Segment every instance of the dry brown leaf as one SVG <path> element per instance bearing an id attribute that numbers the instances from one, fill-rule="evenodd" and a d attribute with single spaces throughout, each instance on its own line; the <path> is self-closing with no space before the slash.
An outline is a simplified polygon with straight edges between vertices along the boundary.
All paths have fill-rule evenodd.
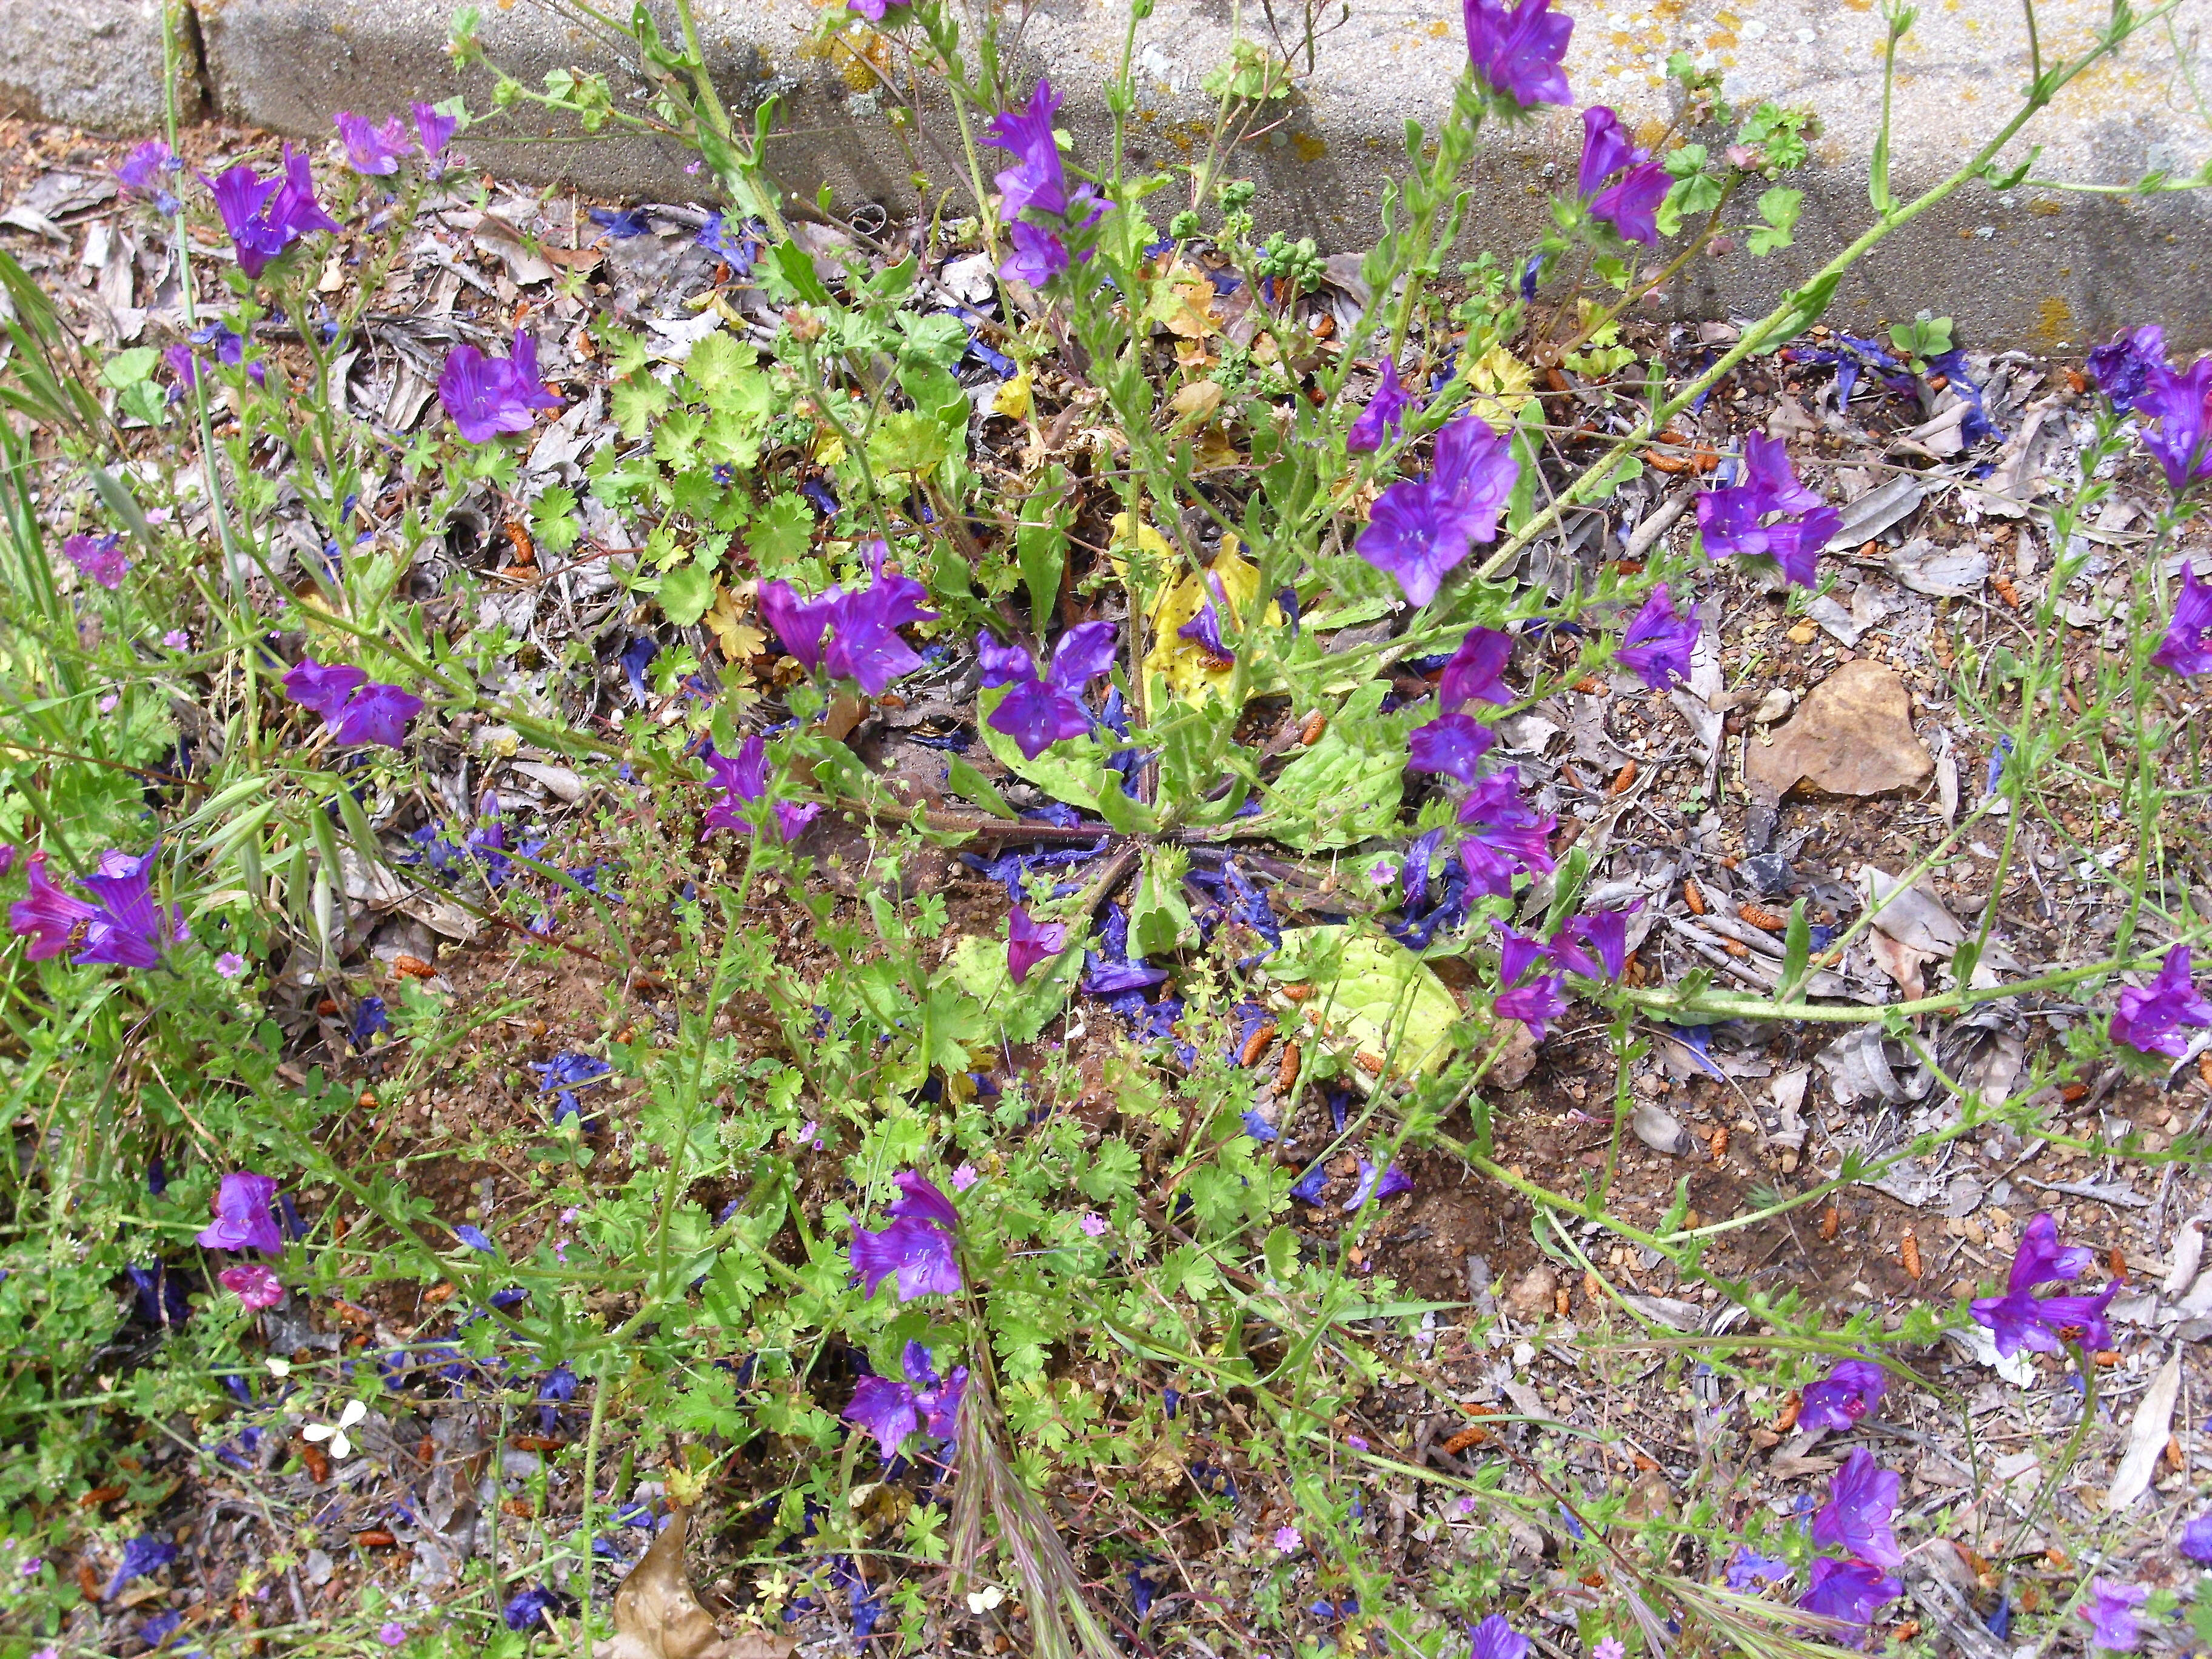
<path id="1" fill-rule="evenodd" d="M 1935 761 L 1913 732 L 1908 689 L 1893 671 L 1877 662 L 1857 660 L 1844 665 L 1811 692 L 1771 744 L 1750 743 L 1746 751 L 1745 776 L 1755 793 L 1776 801 L 1802 783 L 1824 793 L 1858 796 L 1876 795 L 1917 783 L 1931 772 Z"/>
<path id="2" fill-rule="evenodd" d="M 617 1635 L 593 1646 L 593 1659 L 787 1659 L 796 1644 L 758 1630 L 724 1638 L 693 1591 L 684 1559 L 688 1511 L 676 1507 L 667 1525 L 617 1591 L 613 1611 Z"/>

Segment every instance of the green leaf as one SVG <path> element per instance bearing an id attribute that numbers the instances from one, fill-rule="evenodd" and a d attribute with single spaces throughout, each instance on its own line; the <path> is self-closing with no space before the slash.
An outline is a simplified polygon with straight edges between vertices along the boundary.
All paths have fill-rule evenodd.
<path id="1" fill-rule="evenodd" d="M 1268 791 L 1268 805 L 1262 820 L 1274 834 L 1301 850 L 1346 846 L 1388 831 L 1395 823 L 1403 791 L 1407 719 L 1377 713 L 1387 684 L 1375 679 L 1358 688 L 1329 723 L 1320 740 L 1285 766 Z"/>
<path id="2" fill-rule="evenodd" d="M 1299 1009 L 1327 1045 L 1350 1060 L 1363 1053 L 1388 1061 L 1390 1075 L 1407 1077 L 1440 1070 L 1453 1054 L 1450 1029 L 1463 1018 L 1459 1005 L 1437 975 L 1417 957 L 1393 940 L 1343 927 L 1314 927 L 1285 930 L 1283 947 L 1267 964 L 1267 971 L 1279 981 L 1310 984 L 1314 993 Z"/>
<path id="3" fill-rule="evenodd" d="M 532 506 L 532 532 L 538 550 L 562 556 L 574 548 L 580 539 L 582 527 L 578 514 L 578 501 L 573 491 L 559 485 L 545 490 Z"/>
<path id="4" fill-rule="evenodd" d="M 955 368 L 966 352 L 968 342 L 967 328 L 957 315 L 940 313 L 918 315 L 908 311 L 897 313 L 897 325 L 906 338 L 900 350 L 902 360 L 926 362 L 949 371 Z"/>
<path id="5" fill-rule="evenodd" d="M 763 577 L 780 575 L 805 556 L 811 543 L 814 514 L 804 498 L 793 493 L 782 493 L 772 498 L 755 520 L 746 538 Z"/>
<path id="6" fill-rule="evenodd" d="M 1757 205 L 1767 228 L 1751 229 L 1747 238 L 1747 247 L 1754 256 L 1764 256 L 1792 245 L 1794 228 L 1802 212 L 1803 191 L 1777 185 L 1761 194 Z"/>
<path id="7" fill-rule="evenodd" d="M 691 563 L 668 574 L 661 580 L 659 595 L 660 605 L 668 620 L 679 627 L 696 624 L 712 605 L 717 581 L 717 569 L 710 563 Z"/>
<path id="8" fill-rule="evenodd" d="M 1016 820 L 1018 816 L 1000 791 L 963 757 L 955 754 L 948 761 L 947 786 L 951 791 L 1003 820 Z"/>
<path id="9" fill-rule="evenodd" d="M 1032 968 L 1026 981 L 1018 987 L 1012 982 L 1004 939 L 970 934 L 959 942 L 944 972 L 981 1008 L 985 1032 L 995 1031 L 1000 1041 L 1013 1043 L 1030 1043 L 1065 1006 L 1083 969 L 1085 955 L 1079 938 L 1058 956 Z"/>
<path id="10" fill-rule="evenodd" d="M 1182 893 L 1182 876 L 1189 863 L 1187 852 L 1176 847 L 1152 847 L 1145 850 L 1141 878 L 1128 910 L 1128 940 L 1131 951 L 1137 955 L 1167 954 L 1193 941 L 1194 930 L 1191 914 Z"/>
<path id="11" fill-rule="evenodd" d="M 1288 1226 L 1278 1225 L 1270 1231 L 1264 1243 L 1263 1254 L 1270 1276 L 1279 1282 L 1288 1282 L 1296 1276 L 1299 1261 L 1297 1237 Z"/>
<path id="12" fill-rule="evenodd" d="M 895 303 L 912 290 L 915 284 L 918 264 L 917 256 L 910 252 L 903 260 L 878 272 L 867 282 L 866 287 L 876 298 L 884 301 Z"/>
<path id="13" fill-rule="evenodd" d="M 625 437 L 633 441 L 643 437 L 669 405 L 672 398 L 668 388 L 647 375 L 621 380 L 613 388 L 610 410 Z"/>
<path id="14" fill-rule="evenodd" d="M 920 479 L 935 470 L 951 453 L 944 426 L 933 416 L 918 411 L 902 411 L 886 416 L 868 439 L 868 459 L 878 475 L 901 475 Z"/>
<path id="15" fill-rule="evenodd" d="M 793 241 L 778 244 L 772 252 L 775 268 L 799 299 L 815 306 L 828 306 L 833 303 L 830 291 L 817 273 L 811 255 Z"/>
<path id="16" fill-rule="evenodd" d="M 102 385 L 119 391 L 147 380 L 159 360 L 159 352 L 154 348 L 140 347 L 119 352 L 108 358 L 100 368 L 99 379 Z"/>
<path id="17" fill-rule="evenodd" d="M 1806 900 L 1801 897 L 1792 906 L 1785 929 L 1783 986 L 1790 988 L 1803 982 L 1809 958 L 1810 942 Z"/>
<path id="18" fill-rule="evenodd" d="M 685 364 L 685 372 L 710 404 L 723 407 L 724 400 L 741 392 L 750 397 L 759 395 L 754 389 L 767 390 L 768 378 L 754 366 L 757 357 L 753 347 L 720 330 L 696 342 Z"/>

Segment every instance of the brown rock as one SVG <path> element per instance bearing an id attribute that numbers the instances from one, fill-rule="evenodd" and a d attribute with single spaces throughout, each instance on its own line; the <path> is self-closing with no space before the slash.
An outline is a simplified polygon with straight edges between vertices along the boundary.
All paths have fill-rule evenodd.
<path id="1" fill-rule="evenodd" d="M 1788 724 L 1778 729 L 1771 744 L 1753 741 L 1747 748 L 1745 775 L 1755 795 L 1775 801 L 1800 784 L 1824 793 L 1858 796 L 1876 795 L 1918 783 L 1933 770 L 1933 759 L 1912 732 L 1909 692 L 1894 671 L 1877 662 L 1857 660 L 1844 665 L 1811 691 Z"/>
<path id="2" fill-rule="evenodd" d="M 1504 1297 L 1507 1311 L 1518 1320 L 1536 1321 L 1553 1312 L 1559 1283 L 1557 1273 L 1548 1265 L 1538 1264 L 1525 1271 L 1509 1288 Z"/>

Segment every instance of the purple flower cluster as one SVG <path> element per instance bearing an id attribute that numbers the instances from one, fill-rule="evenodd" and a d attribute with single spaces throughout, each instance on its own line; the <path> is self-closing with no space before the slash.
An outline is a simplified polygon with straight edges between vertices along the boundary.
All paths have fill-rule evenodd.
<path id="1" fill-rule="evenodd" d="M 1669 586 L 1662 582 L 1653 590 L 1623 635 L 1622 644 L 1614 651 L 1614 660 L 1637 675 L 1644 685 L 1654 690 L 1664 689 L 1674 679 L 1687 680 L 1692 653 L 1700 630 L 1695 619 L 1675 612 Z"/>
<path id="2" fill-rule="evenodd" d="M 180 909 L 155 905 L 149 890 L 157 861 L 158 845 L 136 859 L 112 849 L 102 854 L 96 873 L 82 878 L 91 902 L 73 897 L 52 883 L 46 874 L 46 854 L 33 851 L 27 859 L 28 896 L 10 906 L 9 919 L 13 932 L 31 940 L 25 953 L 30 961 L 47 960 L 75 947 L 74 964 L 98 963 L 138 969 L 155 967 L 167 945 L 185 941 L 189 936 Z"/>
<path id="3" fill-rule="evenodd" d="M 1395 579 L 1409 604 L 1425 606 L 1435 596 L 1444 575 L 1464 561 L 1475 540 L 1492 540 L 1520 471 L 1510 447 L 1486 422 L 1468 415 L 1443 428 L 1437 435 L 1434 469 L 1425 480 L 1401 479 L 1382 493 L 1355 546 L 1363 559 Z"/>
<path id="4" fill-rule="evenodd" d="M 1809 1587 L 1797 1602 L 1801 1609 L 1863 1628 L 1881 1608 L 1901 1595 L 1903 1584 L 1884 1570 L 1900 1565 L 1904 1558 L 1893 1534 L 1892 1516 L 1901 1482 L 1899 1474 L 1880 1469 L 1869 1451 L 1857 1447 L 1832 1477 L 1827 1501 L 1815 1511 L 1809 1533 L 1814 1544 L 1847 1550 L 1846 1557 L 1823 1556 L 1812 1562 Z"/>
<path id="5" fill-rule="evenodd" d="M 1796 1427 L 1814 1433 L 1849 1431 L 1877 1405 L 1886 1391 L 1887 1376 L 1880 1365 L 1867 1360 L 1848 1360 L 1838 1363 L 1826 1378 L 1806 1387 L 1802 1394 Z"/>
<path id="6" fill-rule="evenodd" d="M 1622 239 L 1650 246 L 1660 240 L 1655 218 L 1673 183 L 1663 165 L 1632 143 L 1613 110 L 1596 105 L 1583 111 L 1584 142 L 1578 168 L 1577 188 L 1593 218 L 1610 225 Z"/>
<path id="7" fill-rule="evenodd" d="M 1346 448 L 1352 453 L 1373 453 L 1400 435 L 1404 413 L 1413 398 L 1401 386 L 1394 360 L 1385 357 L 1375 391 L 1347 434 Z"/>
<path id="8" fill-rule="evenodd" d="M 250 279 L 258 278 L 269 264 L 300 239 L 314 231 L 337 233 L 342 228 L 324 211 L 315 198 L 308 157 L 283 145 L 281 172 L 265 180 L 248 164 L 234 165 L 208 183 L 223 223 L 234 243 L 241 270 Z"/>
<path id="9" fill-rule="evenodd" d="M 2127 1653 L 2135 1651 L 2141 1644 L 2142 1632 L 2138 1613 L 2151 1595 L 2149 1586 L 2125 1584 L 2099 1577 L 2091 1582 L 2091 1599 L 2077 1611 L 2090 1626 L 2091 1646 L 2112 1652 Z"/>
<path id="10" fill-rule="evenodd" d="M 120 534 L 94 535 L 77 534 L 64 538 L 62 551 L 84 576 L 110 592 L 119 587 L 125 574 L 131 568 L 131 561 L 122 555 Z"/>
<path id="11" fill-rule="evenodd" d="M 756 732 L 744 740 L 735 758 L 721 756 L 708 742 L 702 753 L 710 773 L 710 783 L 721 797 L 705 816 L 703 834 L 720 829 L 748 836 L 755 829 L 746 809 L 768 796 L 770 769 L 763 738 Z M 822 811 L 820 805 L 776 801 L 773 807 L 773 820 L 781 840 L 793 841 Z"/>
<path id="12" fill-rule="evenodd" d="M 985 143 L 1013 153 L 1015 163 L 994 176 L 1001 193 L 1000 212 L 1009 225 L 1013 251 L 1000 266 L 1000 275 L 1040 286 L 1091 256 L 1087 248 L 1072 252 L 1064 235 L 1090 227 L 1106 210 L 1088 182 L 1071 189 L 1053 129 L 1053 118 L 1061 101 L 1047 80 L 1040 79 L 1025 109 L 1000 112 L 985 129 Z"/>
<path id="13" fill-rule="evenodd" d="M 2147 987 L 2127 987 L 2120 993 L 2110 1027 L 2112 1038 L 2145 1053 L 2156 1053 L 2178 1060 L 2186 1055 L 2188 1045 L 2179 1028 L 2212 1026 L 2212 1004 L 2196 987 L 2191 977 L 2192 951 L 2189 946 L 2175 945 L 2167 951 L 2159 974 Z"/>
<path id="14" fill-rule="evenodd" d="M 2212 673 L 2212 582 L 2199 582 L 2192 562 L 2184 562 L 2182 588 L 2166 632 L 2152 660 L 2180 677 Z"/>
<path id="15" fill-rule="evenodd" d="M 127 193 L 149 203 L 164 216 L 176 215 L 181 204 L 170 183 L 181 175 L 185 167 L 166 142 L 157 138 L 141 143 L 114 170 L 118 182 Z"/>
<path id="16" fill-rule="evenodd" d="M 878 1442 L 884 1463 L 891 1461 L 908 1436 L 921 1429 L 934 1437 L 949 1438 L 957 1433 L 957 1416 L 969 1374 L 966 1366 L 954 1366 L 949 1378 L 941 1378 L 934 1370 L 927 1346 L 912 1340 L 906 1343 L 900 1359 L 908 1380 L 871 1376 L 861 1378 L 842 1418 L 862 1427 Z"/>
<path id="17" fill-rule="evenodd" d="M 1474 890 L 1492 896 L 1510 897 L 1516 875 L 1541 876 L 1555 867 L 1547 846 L 1557 823 L 1555 816 L 1534 812 L 1520 797 L 1517 769 L 1509 766 L 1480 781 L 1461 803 L 1455 817 L 1468 833 L 1458 850 Z"/>
<path id="18" fill-rule="evenodd" d="M 896 630 L 911 623 L 935 619 L 937 613 L 921 608 L 927 590 L 916 580 L 883 572 L 888 545 L 878 538 L 865 550 L 871 580 L 854 592 L 835 587 L 811 599 L 800 600 L 784 580 L 763 581 L 759 586 L 759 608 L 787 652 L 811 671 L 825 666 L 831 677 L 854 680 L 870 696 L 879 696 L 892 682 L 921 665 L 921 659 Z"/>
<path id="19" fill-rule="evenodd" d="M 1547 103 L 1565 104 L 1572 97 L 1562 64 L 1574 27 L 1572 20 L 1549 9 L 1549 0 L 1523 0 L 1510 8 L 1500 0 L 1463 0 L 1464 23 L 1470 60 L 1480 82 L 1496 97 L 1505 98 L 1522 109 Z"/>
<path id="20" fill-rule="evenodd" d="M 360 668 L 348 665 L 321 665 L 310 657 L 284 674 L 283 684 L 289 699 L 320 716 L 338 744 L 373 743 L 399 748 L 406 726 L 423 707 L 422 700 L 395 686 L 370 681 Z"/>
<path id="21" fill-rule="evenodd" d="M 359 174 L 381 177 L 394 173 L 410 147 L 405 124 L 396 114 L 378 125 L 351 112 L 340 111 L 333 118 L 349 167 Z M 433 177 L 440 171 L 446 145 L 457 125 L 457 118 L 443 115 L 428 102 L 410 102 L 417 146 Z"/>
<path id="22" fill-rule="evenodd" d="M 2038 1298 L 2033 1291 L 2041 1285 L 2076 1279 L 2094 1261 L 2088 1247 L 2060 1245 L 2055 1219 L 2047 1212 L 2039 1212 L 2024 1229 L 2008 1279 L 2007 1293 L 2000 1297 L 1977 1298 L 1971 1304 L 1972 1318 L 1992 1331 L 1999 1354 L 2008 1357 L 2024 1348 L 2054 1353 L 2072 1339 L 2093 1353 L 2110 1348 L 2112 1341 L 2104 1313 L 2119 1288 L 2117 1280 L 2099 1296 L 2060 1295 Z"/>
<path id="23" fill-rule="evenodd" d="M 1742 483 L 1701 493 L 1697 504 L 1698 523 L 1705 554 L 1711 560 L 1734 556 L 1767 556 L 1777 559 L 1790 582 L 1813 587 L 1817 557 L 1841 525 L 1841 515 L 1796 478 L 1782 441 L 1754 434 L 1747 439 Z"/>
<path id="24" fill-rule="evenodd" d="M 436 386 L 441 403 L 467 443 L 487 443 L 501 432 L 528 432 L 534 422 L 533 410 L 562 407 L 562 398 L 548 390 L 539 375 L 535 339 L 520 326 L 514 331 L 510 358 L 489 357 L 465 341 L 451 348 Z"/>
<path id="25" fill-rule="evenodd" d="M 896 1176 L 903 1196 L 890 1206 L 890 1224 L 874 1232 L 855 1227 L 850 1249 L 852 1266 L 872 1297 L 884 1277 L 896 1275 L 898 1300 L 902 1304 L 927 1294 L 957 1294 L 963 1284 L 955 1250 L 958 1214 L 950 1198 L 920 1173 L 908 1171 Z"/>
<path id="26" fill-rule="evenodd" d="M 1000 646 L 986 632 L 978 634 L 977 647 L 983 688 L 1011 687 L 988 717 L 990 726 L 1012 738 L 1025 757 L 1034 759 L 1057 742 L 1081 736 L 1091 729 L 1091 718 L 1082 699 L 1089 681 L 1112 671 L 1117 644 L 1117 626 L 1109 622 L 1089 622 L 1068 629 L 1060 638 L 1042 675 L 1030 653 L 1018 646 Z"/>

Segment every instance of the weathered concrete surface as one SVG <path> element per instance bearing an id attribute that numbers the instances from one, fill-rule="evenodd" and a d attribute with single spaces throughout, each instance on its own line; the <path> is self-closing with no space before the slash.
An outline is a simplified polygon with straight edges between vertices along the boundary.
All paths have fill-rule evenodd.
<path id="1" fill-rule="evenodd" d="M 1999 198 L 1976 183 L 1888 240 L 1839 294 L 1835 319 L 1859 327 L 1929 309 L 1959 317 L 1972 343 L 2076 350 L 2126 321 L 2160 319 L 2180 344 L 2212 343 L 2212 309 L 2203 298 L 2212 258 L 2212 206 L 2178 195 L 2149 203 L 2022 190 Z M 1864 182 L 1881 95 L 1879 16 L 1865 0 L 1614 0 L 1613 10 L 1569 3 L 1578 26 L 1569 66 L 1578 100 L 1610 102 L 1651 138 L 1673 115 L 1673 90 L 1661 72 L 1670 52 L 1683 49 L 1724 70 L 1730 97 L 1810 104 L 1824 119 L 1797 249 L 1767 261 L 1739 253 L 1688 270 L 1668 300 L 1681 314 L 1751 313 L 1856 234 L 1869 218 Z M 1324 36 L 1279 125 L 1229 166 L 1263 184 L 1262 222 L 1314 234 L 1328 249 L 1363 246 L 1374 234 L 1381 181 L 1402 162 L 1404 122 L 1440 118 L 1463 60 L 1459 8 L 1449 0 L 1354 0 L 1352 15 Z M 478 105 L 487 88 L 457 80 L 444 50 L 447 0 L 200 0 L 208 81 L 221 114 L 293 135 L 326 136 L 334 109 L 374 113 L 461 88 Z M 890 137 L 868 66 L 843 48 L 810 44 L 820 9 L 805 0 L 699 0 L 706 53 L 733 105 L 780 98 L 773 166 L 787 185 L 810 194 L 820 182 L 902 212 L 915 204 L 908 161 Z M 2017 0 L 1941 0 L 1908 38 L 1898 93 L 1893 178 L 1901 197 L 1932 183 L 2004 123 L 2028 66 Z M 2039 173 L 2087 183 L 2118 184 L 2155 165 L 2193 169 L 2212 149 L 2212 132 L 2175 76 L 2169 37 L 2160 29 L 2141 35 L 2124 60 L 2083 76 L 2023 137 L 2045 145 Z M 1231 46 L 1229 0 L 1164 0 L 1139 35 L 1139 106 L 1131 137 L 1134 159 L 1173 168 L 1202 155 L 1212 109 L 1198 84 Z M 1104 149 L 1103 87 L 1121 51 L 1123 0 L 1040 0 L 1006 54 L 1019 74 L 1048 73 L 1068 99 L 1063 113 L 1084 155 Z M 502 115 L 468 137 L 467 153 L 494 169 L 623 194 L 697 194 L 677 148 L 646 140 L 501 145 L 494 136 L 543 131 Z M 1479 166 L 1470 240 L 1510 250 L 1541 221 L 1547 181 L 1571 170 L 1580 133 L 1574 111 L 1559 109 L 1487 146 Z M 616 47 L 522 1 L 509 10 L 484 8 L 482 36 L 495 58 L 529 81 L 557 66 L 617 67 Z M 2080 48 L 2108 0 L 2046 0 L 2038 13 L 2046 58 Z M 916 142 L 919 165 L 940 190 L 963 177 L 949 120 Z M 2212 23 L 2212 0 L 2183 0 L 2177 33 Z"/>
<path id="2" fill-rule="evenodd" d="M 0 113 L 38 117 L 101 131 L 149 131 L 164 122 L 161 0 L 0 0 Z M 179 83 L 180 113 L 196 118 L 200 108 L 199 87 L 187 51 L 187 72 Z"/>

